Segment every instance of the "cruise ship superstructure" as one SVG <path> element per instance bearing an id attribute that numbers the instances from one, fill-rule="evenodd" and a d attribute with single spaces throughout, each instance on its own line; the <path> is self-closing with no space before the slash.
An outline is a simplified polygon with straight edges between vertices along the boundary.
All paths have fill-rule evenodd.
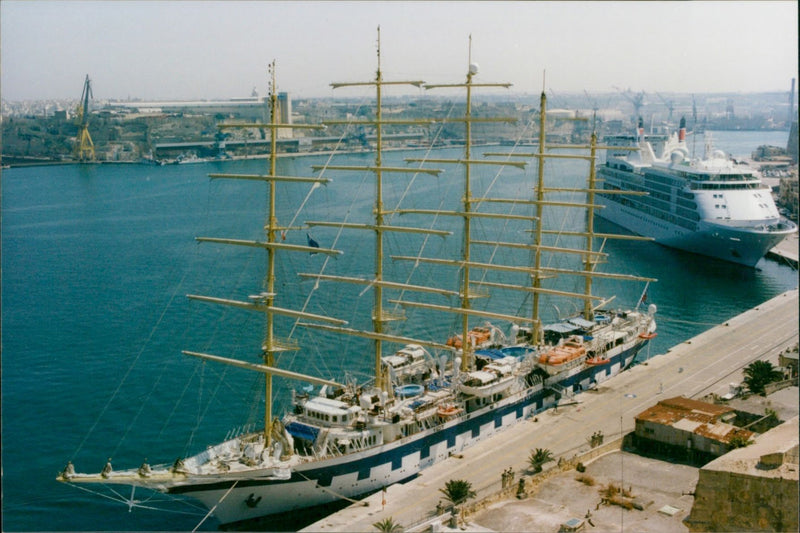
<path id="1" fill-rule="evenodd" d="M 607 151 L 605 164 L 598 169 L 605 190 L 647 193 L 639 196 L 600 193 L 599 201 L 607 205 L 598 215 L 639 235 L 648 236 L 663 245 L 752 267 L 772 248 L 788 235 L 798 230 L 796 224 L 781 217 L 768 187 L 762 183 L 758 172 L 749 166 L 726 156 L 722 151 L 714 149 L 707 133 L 703 158 L 692 158 L 686 142 L 685 120 L 681 120 L 680 131 L 670 135 L 645 135 L 641 122 L 636 135 L 619 135 L 606 137 Z"/>

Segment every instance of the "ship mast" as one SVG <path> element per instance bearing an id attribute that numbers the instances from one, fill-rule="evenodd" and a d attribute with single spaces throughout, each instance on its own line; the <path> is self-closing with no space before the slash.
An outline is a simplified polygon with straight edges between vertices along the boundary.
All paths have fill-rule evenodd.
<path id="1" fill-rule="evenodd" d="M 596 169 L 596 156 L 597 136 L 594 130 L 591 135 L 590 150 L 590 166 L 588 179 L 587 204 L 592 205 L 595 199 Z M 586 250 L 590 252 L 593 250 L 594 226 L 594 209 L 590 208 L 586 210 Z M 590 300 L 584 300 L 583 318 L 587 320 L 593 320 L 594 314 Z M 589 273 L 593 271 L 596 264 L 593 260 L 591 255 L 587 254 L 584 258 L 584 272 Z M 584 293 L 588 295 L 592 293 L 592 275 L 586 275 L 584 279 Z"/>
<path id="2" fill-rule="evenodd" d="M 278 222 L 276 208 L 276 181 L 282 181 L 321 184 L 331 181 L 323 178 L 280 176 L 276 174 L 277 150 L 277 135 L 279 129 L 322 129 L 322 125 L 281 124 L 278 110 L 278 98 L 276 82 L 276 66 L 274 61 L 269 65 L 270 83 L 270 123 L 234 123 L 220 124 L 219 128 L 254 128 L 270 130 L 269 175 L 239 174 L 210 174 L 210 178 L 219 178 L 264 181 L 268 184 L 267 217 L 264 229 L 266 238 L 264 242 L 223 238 L 198 237 L 197 241 L 262 248 L 266 250 L 266 273 L 261 294 L 250 297 L 251 302 L 224 299 L 206 296 L 188 295 L 190 299 L 211 303 L 225 305 L 262 312 L 266 314 L 264 339 L 261 348 L 262 365 L 258 365 L 218 356 L 188 351 L 184 354 L 265 373 L 265 399 L 264 434 L 267 447 L 272 443 L 271 429 L 273 424 L 273 375 L 302 380 L 313 383 L 338 386 L 336 382 L 275 368 L 275 355 L 281 351 L 297 349 L 296 343 L 275 336 L 275 315 L 332 323 L 338 325 L 347 324 L 343 320 L 277 307 L 275 303 L 275 274 L 276 254 L 278 250 L 307 253 L 311 252 L 331 255 L 340 254 L 339 250 L 284 243 L 278 237 L 281 232 L 297 228 L 281 227 Z"/>
<path id="3" fill-rule="evenodd" d="M 471 245 L 473 244 L 471 234 L 471 221 L 474 216 L 488 216 L 474 212 L 474 206 L 483 200 L 472 197 L 472 185 L 471 170 L 473 165 L 509 165 L 523 168 L 525 163 L 506 161 L 472 160 L 472 143 L 472 123 L 477 122 L 515 122 L 514 118 L 472 118 L 472 92 L 474 88 L 482 87 L 510 87 L 511 83 L 474 83 L 473 78 L 478 72 L 478 66 L 471 61 L 472 39 L 470 34 L 469 39 L 468 68 L 465 83 L 447 84 L 426 84 L 425 89 L 446 88 L 465 88 L 466 92 L 465 112 L 463 119 L 446 119 L 441 122 L 463 122 L 465 126 L 465 150 L 463 159 L 427 159 L 423 160 L 410 158 L 406 161 L 424 161 L 436 163 L 452 163 L 464 165 L 464 195 L 462 212 L 457 214 L 463 217 L 463 240 L 461 268 L 461 314 L 462 348 L 461 371 L 467 371 L 470 367 L 472 350 L 469 333 L 469 316 L 491 316 L 487 314 L 480 314 L 471 310 L 471 299 L 478 294 L 471 294 L 470 279 L 471 266 L 477 266 L 471 260 Z M 403 304 L 422 306 L 421 304 L 413 304 L 409 302 Z M 421 212 L 412 210 L 404 210 L 403 212 Z"/>
<path id="4" fill-rule="evenodd" d="M 376 91 L 376 107 L 374 120 L 339 121 L 325 121 L 324 125 L 366 125 L 374 127 L 376 132 L 375 166 L 354 166 L 322 165 L 312 166 L 315 170 L 372 171 L 375 176 L 375 195 L 374 224 L 323 222 L 306 222 L 312 226 L 325 226 L 356 229 L 364 229 L 373 231 L 375 236 L 375 254 L 374 279 L 368 282 L 373 288 L 374 300 L 372 318 L 373 328 L 370 332 L 312 324 L 307 324 L 315 328 L 338 332 L 372 339 L 374 344 L 374 369 L 375 387 L 391 394 L 391 387 L 384 375 L 382 364 L 383 342 L 414 342 L 439 349 L 448 349 L 444 345 L 391 335 L 386 332 L 385 323 L 405 318 L 384 308 L 384 288 L 388 287 L 446 294 L 446 291 L 404 284 L 385 282 L 384 277 L 384 239 L 387 232 L 425 233 L 435 235 L 445 236 L 451 233 L 439 230 L 392 226 L 386 223 L 386 215 L 392 213 L 384 208 L 383 187 L 384 174 L 393 173 L 422 173 L 437 176 L 441 169 L 434 169 L 385 166 L 383 160 L 383 129 L 385 125 L 426 125 L 434 122 L 430 120 L 387 120 L 383 118 L 383 86 L 408 85 L 420 88 L 424 82 L 419 80 L 401 81 L 384 81 L 381 68 L 380 27 L 378 27 L 377 50 L 377 67 L 375 79 L 367 82 L 342 82 L 330 84 L 334 89 L 343 87 L 374 86 Z M 301 274 L 301 276 L 353 283 L 364 283 L 364 280 L 340 276 L 327 276 L 308 274 Z"/>
<path id="5" fill-rule="evenodd" d="M 541 340 L 542 325 L 539 312 L 541 280 L 540 272 L 541 264 L 542 227 L 544 200 L 544 177 L 546 130 L 546 94 L 543 89 L 540 98 L 539 145 L 537 162 L 538 168 L 536 191 L 536 215 L 538 221 L 535 226 L 534 237 L 534 274 L 532 280 L 533 293 L 531 343 L 537 346 Z"/>
<path id="6" fill-rule="evenodd" d="M 542 323 L 540 315 L 540 295 L 544 294 L 570 297 L 584 300 L 582 316 L 587 320 L 593 320 L 593 301 L 603 299 L 592 294 L 592 280 L 596 277 L 611 279 L 635 281 L 656 281 L 655 279 L 623 274 L 597 272 L 595 268 L 604 258 L 606 254 L 594 251 L 594 238 L 633 240 L 653 240 L 652 238 L 632 235 L 598 234 L 594 233 L 594 210 L 605 207 L 595 203 L 595 194 L 601 192 L 607 194 L 644 195 L 648 193 L 629 191 L 614 191 L 597 188 L 596 169 L 597 149 L 606 147 L 597 145 L 597 135 L 593 130 L 590 145 L 546 145 L 546 121 L 547 99 L 544 89 L 540 97 L 539 130 L 539 144 L 537 153 L 488 153 L 484 155 L 502 156 L 533 157 L 537 159 L 538 169 L 533 203 L 536 207 L 536 223 L 532 232 L 534 237 L 532 246 L 533 262 L 531 286 L 532 297 L 531 319 L 532 325 L 531 344 L 537 345 L 542 342 Z M 590 165 L 586 188 L 546 187 L 544 167 L 546 158 L 588 160 Z M 546 206 L 556 206 L 581 209 L 586 211 L 586 232 L 566 232 L 543 229 L 543 213 Z M 584 292 L 578 293 L 542 288 L 542 279 L 560 274 L 571 274 L 584 276 Z M 578 254 L 582 256 L 583 270 L 575 270 L 547 267 L 542 267 L 542 255 L 544 251 Z M 546 234 L 566 235 L 584 237 L 584 248 L 572 249 L 545 245 L 542 238 Z M 546 195 L 551 192 L 568 192 L 583 193 L 587 195 L 585 202 L 563 202 L 546 200 Z M 589 149 L 589 155 L 547 153 L 548 149 Z M 509 202 L 513 200 L 492 200 Z"/>

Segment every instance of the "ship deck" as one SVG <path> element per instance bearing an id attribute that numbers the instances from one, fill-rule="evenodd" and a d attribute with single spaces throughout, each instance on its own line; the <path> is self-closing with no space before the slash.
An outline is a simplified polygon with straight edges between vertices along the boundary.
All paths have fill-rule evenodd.
<path id="1" fill-rule="evenodd" d="M 423 471 L 420 476 L 410 482 L 389 487 L 385 495 L 378 493 L 359 503 L 354 504 L 305 528 L 300 531 L 371 531 L 374 523 L 389 517 L 409 531 L 424 530 L 425 520 L 436 517 L 436 505 L 442 498 L 440 490 L 448 480 L 461 479 L 470 481 L 479 498 L 498 491 L 502 472 L 511 466 L 518 476 L 527 469 L 527 458 L 532 448 L 548 448 L 555 458 L 570 458 L 590 451 L 590 436 L 596 431 L 602 431 L 608 442 L 634 430 L 634 416 L 662 399 L 681 395 L 698 399 L 710 393 L 726 394 L 729 382 L 741 379 L 741 369 L 758 358 L 777 362 L 778 353 L 798 343 L 798 290 L 794 289 L 778 296 L 699 335 L 603 383 L 599 390 L 586 392 L 575 397 L 578 403 L 539 414 L 536 420 L 528 420 L 507 429 L 499 434 Z"/>

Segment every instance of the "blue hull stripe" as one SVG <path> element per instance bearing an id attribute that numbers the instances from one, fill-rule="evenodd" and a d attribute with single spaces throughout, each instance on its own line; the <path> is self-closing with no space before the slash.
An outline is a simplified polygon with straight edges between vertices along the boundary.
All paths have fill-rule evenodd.
<path id="1" fill-rule="evenodd" d="M 500 428 L 504 416 L 514 412 L 517 419 L 522 417 L 525 408 L 532 406 L 536 412 L 542 409 L 548 388 L 543 388 L 522 397 L 519 401 L 473 416 L 469 416 L 456 425 L 413 440 L 395 449 L 381 453 L 372 454 L 349 462 L 312 469 L 300 472 L 292 471 L 291 478 L 287 480 L 246 479 L 239 480 L 237 486 L 244 487 L 300 482 L 308 479 L 316 480 L 319 486 L 330 487 L 333 478 L 358 472 L 358 480 L 368 479 L 372 468 L 391 463 L 391 469 L 396 470 L 402 467 L 403 458 L 419 453 L 420 461 L 431 458 L 431 449 L 445 442 L 448 449 L 455 447 L 457 436 L 469 433 L 472 439 L 479 437 L 481 426 L 492 423 L 495 428 Z M 581 382 L 587 379 L 595 380 L 597 376 L 609 374 L 614 364 L 623 364 L 624 360 L 634 356 L 650 341 L 645 341 L 611 358 L 609 363 L 600 367 L 589 367 L 558 383 L 567 388 L 578 388 Z M 233 484 L 232 480 L 222 482 L 171 487 L 168 492 L 188 494 L 199 491 L 227 489 Z"/>

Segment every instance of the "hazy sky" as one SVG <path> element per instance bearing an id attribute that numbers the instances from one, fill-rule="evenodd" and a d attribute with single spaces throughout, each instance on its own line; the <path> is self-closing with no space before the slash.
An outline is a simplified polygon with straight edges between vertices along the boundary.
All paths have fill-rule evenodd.
<path id="1" fill-rule="evenodd" d="M 255 85 L 263 95 L 266 91 L 266 66 L 273 58 L 278 62 L 278 88 L 297 97 L 333 95 L 329 82 L 372 80 L 376 67 L 376 27 L 381 26 L 382 69 L 385 79 L 416 79 L 444 83 L 464 80 L 468 62 L 468 36 L 473 35 L 472 60 L 480 65 L 479 81 L 513 82 L 513 92 L 539 93 L 543 86 L 542 74 L 546 69 L 546 85 L 552 92 L 613 91 L 614 87 L 649 92 L 740 92 L 787 91 L 798 67 L 797 1 L 759 2 L 490 2 L 472 1 L 308 2 L 249 1 L 245 2 L 177 1 L 102 2 L 2 0 L 0 6 L 2 97 L 7 100 L 79 98 L 86 73 L 91 77 L 95 99 L 180 99 L 248 96 Z"/>

